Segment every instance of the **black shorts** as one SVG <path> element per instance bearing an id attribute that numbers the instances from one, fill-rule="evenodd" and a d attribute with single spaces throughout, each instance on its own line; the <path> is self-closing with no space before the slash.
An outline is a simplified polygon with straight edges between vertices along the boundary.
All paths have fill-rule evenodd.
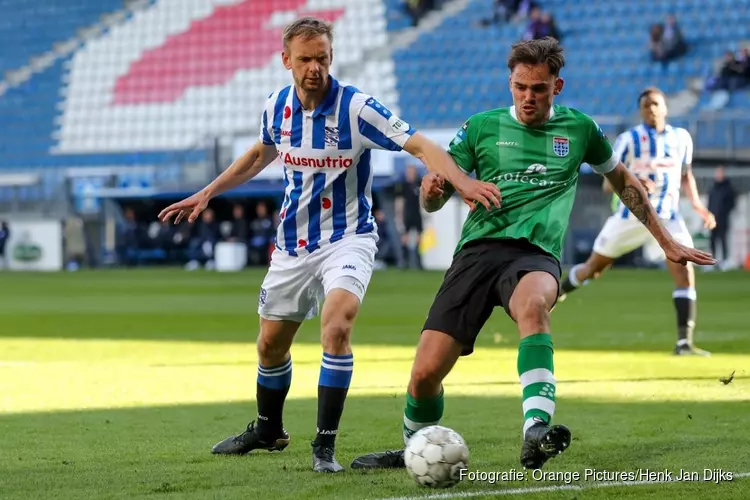
<path id="1" fill-rule="evenodd" d="M 525 240 L 500 239 L 477 241 L 467 245 L 456 254 L 430 309 L 423 330 L 435 330 L 448 334 L 464 346 L 462 355 L 471 354 L 477 336 L 491 314 L 495 306 L 502 306 L 510 317 L 510 299 L 518 283 L 525 274 L 535 271 L 544 271 L 555 277 L 559 284 L 561 273 L 560 263 L 556 258 Z"/>

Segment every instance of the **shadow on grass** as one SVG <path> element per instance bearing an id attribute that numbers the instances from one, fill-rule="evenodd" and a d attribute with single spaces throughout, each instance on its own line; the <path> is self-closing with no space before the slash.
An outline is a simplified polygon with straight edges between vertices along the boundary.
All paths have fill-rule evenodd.
<path id="1" fill-rule="evenodd" d="M 256 453 L 242 457 L 211 456 L 210 445 L 242 429 L 254 415 L 255 404 L 248 402 L 125 409 L 5 415 L 0 417 L 0 490 L 5 498 L 45 497 L 54 493 L 57 498 L 131 498 L 135 497 L 312 499 L 325 498 L 375 498 L 422 494 L 403 471 L 358 472 L 350 470 L 335 476 L 313 474 L 310 470 L 310 441 L 315 435 L 316 401 L 297 398 L 286 403 L 285 426 L 292 436 L 292 444 L 284 453 Z M 555 422 L 569 425 L 575 438 L 568 452 L 547 464 L 546 471 L 583 471 L 586 467 L 626 472 L 640 468 L 701 471 L 709 467 L 741 472 L 750 471 L 750 456 L 735 451 L 750 447 L 750 438 L 743 430 L 750 422 L 750 402 L 697 403 L 693 402 L 605 402 L 568 398 L 559 401 Z M 471 470 L 504 471 L 519 467 L 521 413 L 520 398 L 452 396 L 448 394 L 443 424 L 458 430 L 471 446 Z M 347 404 L 338 440 L 337 457 L 346 466 L 357 454 L 400 446 L 403 400 L 400 393 L 392 397 L 350 397 Z M 488 484 L 463 482 L 454 492 L 545 485 L 530 480 L 523 482 Z M 651 498 L 695 491 L 697 497 L 706 497 L 714 484 L 677 484 Z M 722 498 L 740 498 L 741 480 L 722 486 Z M 621 489 L 609 489 L 591 498 L 620 498 Z"/>

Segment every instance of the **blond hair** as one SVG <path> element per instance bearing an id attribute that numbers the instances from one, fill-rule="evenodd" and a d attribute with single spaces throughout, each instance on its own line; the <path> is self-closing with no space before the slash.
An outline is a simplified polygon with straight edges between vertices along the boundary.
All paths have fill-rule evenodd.
<path id="1" fill-rule="evenodd" d="M 283 41 L 284 49 L 287 49 L 293 39 L 299 37 L 303 40 L 309 40 L 317 36 L 326 35 L 332 45 L 334 34 L 333 24 L 327 21 L 310 16 L 306 16 L 292 22 L 285 27 L 283 33 Z"/>

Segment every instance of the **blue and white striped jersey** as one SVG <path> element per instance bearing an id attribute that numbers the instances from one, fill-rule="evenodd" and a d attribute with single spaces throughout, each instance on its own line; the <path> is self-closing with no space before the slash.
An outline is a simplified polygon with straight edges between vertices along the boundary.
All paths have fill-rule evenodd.
<path id="1" fill-rule="evenodd" d="M 661 219 L 675 219 L 679 217 L 679 198 L 683 165 L 692 164 L 693 148 L 692 138 L 687 130 L 667 125 L 664 131 L 660 133 L 647 125 L 641 124 L 619 135 L 615 143 L 614 151 L 619 160 L 627 166 L 636 176 L 651 179 L 655 184 L 654 192 L 648 197 Z M 620 202 L 616 211 L 623 219 L 634 218 L 633 214 Z"/>
<path id="2" fill-rule="evenodd" d="M 310 253 L 325 245 L 355 234 L 378 233 L 372 212 L 372 187 L 371 149 L 400 151 L 415 131 L 409 124 L 401 120 L 374 98 L 361 92 L 354 87 L 338 82 L 331 77 L 331 87 L 328 96 L 315 110 L 304 110 L 292 85 L 271 94 L 267 102 L 262 117 L 260 139 L 265 145 L 275 145 L 284 170 L 285 196 L 280 212 L 280 222 L 277 235 L 277 247 L 292 256 Z"/>

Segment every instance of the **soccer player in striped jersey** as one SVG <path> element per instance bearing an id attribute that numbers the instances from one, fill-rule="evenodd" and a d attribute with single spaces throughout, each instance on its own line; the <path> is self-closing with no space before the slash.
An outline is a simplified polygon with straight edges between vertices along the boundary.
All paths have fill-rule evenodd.
<path id="1" fill-rule="evenodd" d="M 686 129 L 670 126 L 667 122 L 667 106 L 663 92 L 656 87 L 646 88 L 639 96 L 638 102 L 643 123 L 621 134 L 616 140 L 615 151 L 619 158 L 641 181 L 649 193 L 649 199 L 662 223 L 677 241 L 689 247 L 693 246 L 692 238 L 679 212 L 680 187 L 684 189 L 694 209 L 703 219 L 706 228 L 711 229 L 717 225 L 714 216 L 701 202 L 691 167 L 693 152 L 692 138 Z M 619 257 L 644 245 L 654 243 L 653 237 L 621 200 L 613 215 L 609 217 L 595 241 L 593 251 L 586 262 L 574 266 L 561 286 L 561 302 L 569 294 L 593 278 L 597 278 Z M 673 303 L 676 310 L 678 339 L 673 352 L 678 355 L 710 355 L 707 351 L 695 347 L 693 340 L 696 312 L 695 272 L 692 264 L 683 265 L 667 260 L 667 266 L 674 279 Z"/>
<path id="2" fill-rule="evenodd" d="M 206 207 L 210 199 L 253 178 L 277 157 L 283 165 L 285 189 L 275 252 L 259 294 L 260 333 L 258 338 L 257 423 L 251 422 L 245 431 L 215 444 L 213 454 L 244 454 L 256 449 L 283 450 L 291 440 L 282 423 L 283 406 L 292 380 L 291 343 L 302 321 L 316 315 L 323 300 L 321 341 L 323 351 L 318 388 L 317 434 L 312 444 L 314 472 L 341 472 L 343 468 L 334 457 L 334 445 L 355 363 L 350 345 L 350 333 L 372 274 L 377 240 L 377 228 L 372 214 L 370 149 L 404 150 L 423 161 L 430 170 L 458 184 L 461 197 L 474 209 L 477 202 L 488 208 L 499 205 L 500 192 L 495 184 L 474 180 L 459 169 L 445 150 L 431 142 L 373 98 L 355 88 L 336 81 L 328 72 L 333 58 L 331 24 L 308 16 L 289 24 L 284 31 L 282 60 L 286 70 L 291 70 L 294 84 L 271 94 L 262 113 L 259 142 L 204 189 L 160 213 L 160 220 L 187 218 L 192 223 Z"/>

